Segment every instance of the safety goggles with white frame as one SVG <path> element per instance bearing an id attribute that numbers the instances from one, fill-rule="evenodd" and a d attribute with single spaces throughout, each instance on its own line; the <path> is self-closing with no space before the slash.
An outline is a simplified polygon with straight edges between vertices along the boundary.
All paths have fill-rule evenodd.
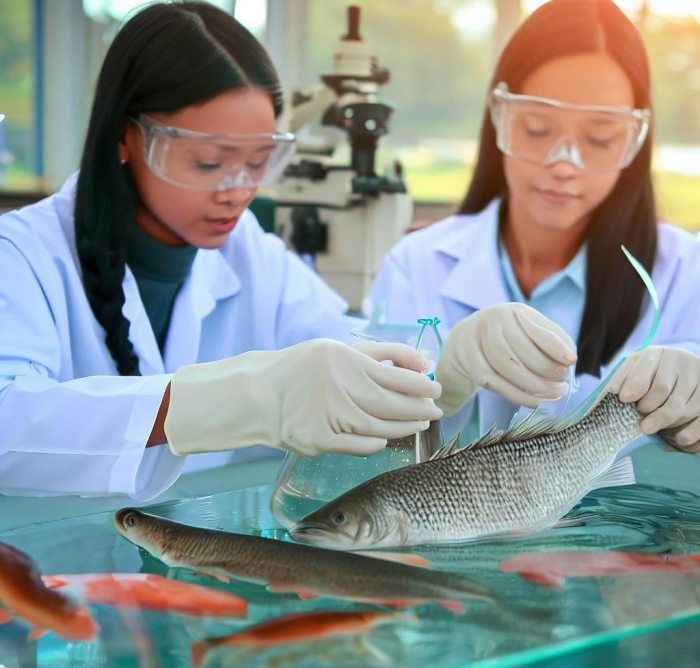
<path id="1" fill-rule="evenodd" d="M 167 182 L 188 189 L 204 191 L 220 191 L 235 188 L 254 188 L 272 181 L 279 176 L 288 164 L 295 150 L 295 136 L 290 133 L 214 135 L 161 124 L 143 113 L 131 121 L 142 131 L 145 161 L 153 174 Z"/>
<path id="2" fill-rule="evenodd" d="M 489 104 L 491 120 L 495 129 L 498 148 L 508 156 L 544 165 L 567 162 L 582 170 L 595 173 L 618 171 L 629 165 L 637 155 L 647 136 L 651 118 L 650 110 L 625 107 L 571 104 L 548 98 L 510 93 L 506 83 L 499 83 L 491 93 Z"/>

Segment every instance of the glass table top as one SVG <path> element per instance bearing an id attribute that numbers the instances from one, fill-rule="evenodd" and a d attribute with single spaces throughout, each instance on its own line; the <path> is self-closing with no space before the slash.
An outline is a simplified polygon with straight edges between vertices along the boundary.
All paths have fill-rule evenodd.
<path id="1" fill-rule="evenodd" d="M 412 551 L 430 559 L 432 567 L 463 574 L 497 591 L 506 606 L 478 604 L 457 615 L 433 604 L 398 613 L 388 621 L 361 633 L 251 648 L 224 644 L 205 653 L 202 666 L 392 666 L 444 668 L 462 666 L 575 666 L 654 665 L 697 666 L 700 653 L 700 575 L 669 572 L 569 579 L 560 590 L 541 587 L 498 569 L 502 561 L 521 552 L 564 550 L 621 550 L 654 553 L 700 553 L 700 457 L 645 448 L 635 454 L 638 485 L 594 491 L 568 515 L 580 524 L 519 539 L 416 548 Z M 205 639 L 228 636 L 257 623 L 299 611 L 382 610 L 378 608 L 324 597 L 304 602 L 292 594 L 274 594 L 258 585 L 232 580 L 227 585 L 184 569 L 170 569 L 117 534 L 112 525 L 112 510 L 85 499 L 84 515 L 20 524 L 17 517 L 0 535 L 0 540 L 29 553 L 45 574 L 115 572 L 152 573 L 229 591 L 245 598 L 249 606 L 247 619 L 218 619 L 90 606 L 102 629 L 98 640 L 89 644 L 64 642 L 51 633 L 30 644 L 26 639 L 28 628 L 17 621 L 0 626 L 0 664 L 5 668 L 161 666 L 168 668 L 193 665 L 192 647 Z M 147 511 L 184 523 L 289 540 L 269 512 L 272 483 L 244 488 L 246 465 L 239 465 L 231 485 L 243 488 L 152 504 Z M 12 512 L 12 499 L 5 499 L 0 506 L 3 513 Z M 60 502 L 46 500 L 60 517 Z"/>

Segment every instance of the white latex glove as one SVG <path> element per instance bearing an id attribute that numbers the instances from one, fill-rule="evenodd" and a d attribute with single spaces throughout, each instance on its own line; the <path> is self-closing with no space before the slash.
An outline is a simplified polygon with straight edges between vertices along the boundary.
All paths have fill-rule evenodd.
<path id="1" fill-rule="evenodd" d="M 411 347 L 401 344 L 363 344 L 356 349 L 332 340 L 317 339 L 276 351 L 252 352 L 220 361 L 182 367 L 172 377 L 168 412 L 165 421 L 165 431 L 170 449 L 177 455 L 229 450 L 257 444 L 283 448 L 305 455 L 339 452 L 365 456 L 384 447 L 388 438 L 400 438 L 428 428 L 429 420 L 439 419 L 442 413 L 433 402 L 440 394 L 440 385 L 417 371 L 427 368 L 429 362 Z M 377 360 L 392 360 L 396 366 L 383 365 Z"/>
<path id="2" fill-rule="evenodd" d="M 623 403 L 636 403 L 637 410 L 645 416 L 641 423 L 641 431 L 646 434 L 661 432 L 664 438 L 677 447 L 695 454 L 700 454 L 700 357 L 682 349 L 659 346 L 650 346 L 644 350 L 631 355 L 624 363 L 611 381 L 610 391 L 617 394 Z"/>
<path id="3" fill-rule="evenodd" d="M 565 382 L 571 365 L 576 361 L 575 343 L 563 329 L 529 306 L 517 303 L 506 303 L 482 309 L 459 322 L 451 331 L 436 370 L 436 379 L 443 385 L 442 397 L 438 403 L 448 417 L 458 411 L 480 387 L 492 390 L 516 405 L 535 407 L 542 401 L 557 399 L 569 388 Z"/>

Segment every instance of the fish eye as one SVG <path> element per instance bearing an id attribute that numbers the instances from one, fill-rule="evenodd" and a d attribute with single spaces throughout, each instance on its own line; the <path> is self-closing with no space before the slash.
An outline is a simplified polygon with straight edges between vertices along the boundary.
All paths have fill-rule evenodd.
<path id="1" fill-rule="evenodd" d="M 342 512 L 338 512 L 333 518 L 333 522 L 337 525 L 339 526 L 344 524 L 345 523 L 347 519 L 346 515 Z"/>
<path id="2" fill-rule="evenodd" d="M 127 515 L 124 520 L 124 524 L 128 527 L 134 527 L 138 521 L 134 513 Z"/>

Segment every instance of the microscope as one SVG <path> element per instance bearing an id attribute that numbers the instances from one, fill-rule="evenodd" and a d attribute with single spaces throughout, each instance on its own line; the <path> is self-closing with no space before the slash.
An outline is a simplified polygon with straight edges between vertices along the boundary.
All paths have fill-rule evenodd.
<path id="1" fill-rule="evenodd" d="M 275 201 L 274 225 L 276 233 L 284 239 L 288 246 L 309 262 L 329 285 L 346 299 L 352 311 L 358 311 L 384 256 L 410 224 L 413 212 L 412 201 L 403 182 L 400 163 L 396 162 L 388 175 L 378 175 L 375 170 L 375 156 L 379 138 L 387 133 L 392 108 L 379 102 L 377 92 L 389 79 L 388 70 L 379 67 L 376 57 L 359 35 L 360 7 L 350 6 L 348 10 L 348 31 L 341 39 L 334 55 L 334 73 L 321 77 L 322 85 L 293 92 L 290 130 L 296 132 L 312 119 L 321 118 L 321 125 L 342 129 L 350 147 L 350 164 L 340 164 L 332 159 L 337 145 L 328 142 L 320 147 L 300 142 L 297 154 L 280 179 L 262 193 Z"/>

